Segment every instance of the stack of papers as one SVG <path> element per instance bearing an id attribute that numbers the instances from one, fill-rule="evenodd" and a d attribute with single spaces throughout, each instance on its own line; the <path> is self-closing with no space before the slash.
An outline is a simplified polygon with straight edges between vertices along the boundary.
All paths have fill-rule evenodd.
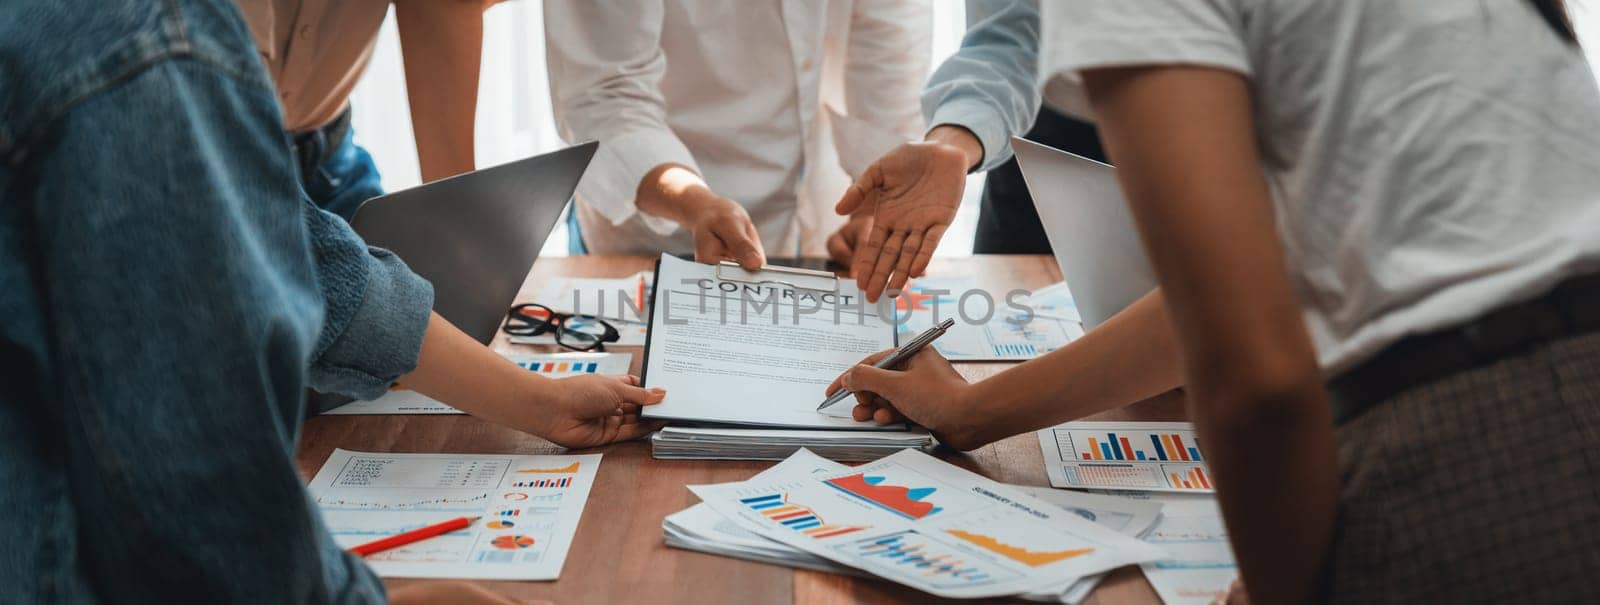
<path id="1" fill-rule="evenodd" d="M 659 432 L 652 440 L 656 458 L 753 459 L 778 460 L 805 446 L 838 460 L 872 460 L 901 449 L 929 447 L 934 441 L 925 431 L 911 431 L 903 424 L 883 426 L 851 419 L 851 402 L 843 402 L 818 412 L 827 386 L 841 373 L 870 354 L 895 347 L 896 327 L 865 304 L 854 282 L 827 275 L 770 270 L 752 273 L 735 267 L 709 266 L 663 255 L 656 271 L 662 286 L 651 309 L 653 324 L 641 374 L 646 386 L 666 389 L 664 402 L 643 408 L 641 416 L 683 424 Z"/>
<path id="2" fill-rule="evenodd" d="M 874 460 L 904 449 L 923 449 L 931 447 L 935 441 L 927 431 L 922 429 L 892 431 L 745 429 L 669 426 L 658 431 L 652 438 L 653 457 L 660 459 L 729 459 L 782 460 L 804 448 L 829 459 L 840 461 L 863 461 Z"/>
<path id="3" fill-rule="evenodd" d="M 668 518 L 663 527 L 671 545 L 757 560 L 877 576 L 944 597 L 973 598 L 1021 595 L 1044 600 L 1074 602 L 1089 591 L 1099 574 L 1119 566 L 1165 559 L 1168 553 L 1136 539 L 1159 517 L 1159 504 L 1079 494 L 1042 499 L 1023 489 L 995 482 L 916 452 L 904 451 L 852 470 L 803 451 L 747 482 L 690 487 L 704 503 Z"/>
<path id="4" fill-rule="evenodd" d="M 663 521 L 663 532 L 666 545 L 671 547 L 766 563 L 833 573 L 866 577 L 865 574 L 854 569 L 768 539 L 741 528 L 704 504 L 699 504 L 670 516 Z"/>

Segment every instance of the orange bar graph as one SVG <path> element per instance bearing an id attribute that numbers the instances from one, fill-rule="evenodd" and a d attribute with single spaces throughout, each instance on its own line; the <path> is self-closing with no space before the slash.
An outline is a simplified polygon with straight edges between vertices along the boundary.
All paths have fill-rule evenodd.
<path id="1" fill-rule="evenodd" d="M 1191 459 L 1182 443 L 1181 438 L 1177 435 L 1172 435 L 1172 440 L 1176 446 L 1177 452 L 1181 460 L 1186 461 L 1190 461 Z"/>
<path id="2" fill-rule="evenodd" d="M 1212 488 L 1206 475 L 1203 469 L 1197 468 L 1190 471 L 1191 478 L 1195 484 L 1205 489 L 1210 489 Z"/>
<path id="3" fill-rule="evenodd" d="M 1173 443 L 1170 435 L 1163 434 L 1161 436 L 1161 440 L 1168 454 L 1168 457 L 1172 460 L 1179 460 L 1176 454 L 1177 448 Z"/>
<path id="4" fill-rule="evenodd" d="M 1091 437 L 1088 440 L 1090 450 L 1094 460 L 1102 460 L 1102 456 L 1099 449 L 1099 446 L 1095 438 Z"/>
<path id="5" fill-rule="evenodd" d="M 1177 487 L 1182 486 L 1183 482 L 1179 476 L 1175 473 L 1170 473 L 1170 477 L 1173 487 Z"/>

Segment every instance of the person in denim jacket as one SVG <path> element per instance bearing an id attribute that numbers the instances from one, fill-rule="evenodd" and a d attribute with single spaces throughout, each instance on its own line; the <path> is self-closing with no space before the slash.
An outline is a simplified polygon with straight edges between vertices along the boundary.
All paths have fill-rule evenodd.
<path id="1" fill-rule="evenodd" d="M 293 461 L 306 386 L 370 398 L 396 381 L 449 402 L 475 401 L 473 412 L 573 447 L 641 436 L 651 428 L 637 420 L 637 407 L 661 398 L 624 377 L 535 382 L 522 371 L 430 315 L 432 288 L 386 250 L 368 248 L 343 221 L 310 205 L 301 193 L 285 143 L 272 87 L 234 5 L 226 0 L 18 0 L 0 4 L 0 507 L 7 514 L 0 526 L 0 600 L 28 603 L 123 602 L 376 602 L 385 599 L 384 587 L 365 566 L 331 541 L 306 494 Z M 411 597 L 486 598 L 486 594 L 422 583 Z"/>

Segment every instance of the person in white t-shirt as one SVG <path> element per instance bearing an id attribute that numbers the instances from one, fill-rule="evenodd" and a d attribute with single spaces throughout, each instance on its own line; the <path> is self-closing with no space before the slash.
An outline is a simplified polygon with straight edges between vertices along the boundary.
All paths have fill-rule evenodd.
<path id="1" fill-rule="evenodd" d="M 1162 288 L 1066 349 L 968 386 L 936 353 L 923 352 L 902 373 L 855 366 L 836 383 L 858 391 L 857 418 L 909 416 L 965 448 L 1134 399 L 1139 386 L 1155 391 L 1182 384 L 1207 452 L 1243 581 L 1232 595 L 1262 602 L 1598 602 L 1600 562 L 1600 323 L 1600 93 L 1558 0 L 1399 2 L 1384 0 L 1083 0 L 1046 6 L 1042 35 L 1059 43 L 1041 60 L 1046 74 L 1080 75 Z"/>

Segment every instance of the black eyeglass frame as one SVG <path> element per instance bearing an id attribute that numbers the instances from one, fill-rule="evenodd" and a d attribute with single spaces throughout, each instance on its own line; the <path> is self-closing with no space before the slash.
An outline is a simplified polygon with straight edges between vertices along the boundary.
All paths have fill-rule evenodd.
<path id="1" fill-rule="evenodd" d="M 591 351 L 604 352 L 606 343 L 614 343 L 620 341 L 620 333 L 610 322 L 592 315 L 559 312 L 547 306 L 536 303 L 524 303 L 511 306 L 501 330 L 513 336 L 537 336 L 553 332 L 557 344 L 570 350 L 584 352 Z M 566 328 L 568 321 L 574 319 L 594 322 L 605 330 L 595 341 L 595 334 L 581 332 L 569 332 Z M 527 310 L 539 310 L 546 314 L 546 318 L 531 317 L 523 312 Z M 575 345 L 566 341 L 572 338 L 580 338 L 585 341 Z M 579 334 L 582 336 L 566 337 L 570 334 Z"/>

